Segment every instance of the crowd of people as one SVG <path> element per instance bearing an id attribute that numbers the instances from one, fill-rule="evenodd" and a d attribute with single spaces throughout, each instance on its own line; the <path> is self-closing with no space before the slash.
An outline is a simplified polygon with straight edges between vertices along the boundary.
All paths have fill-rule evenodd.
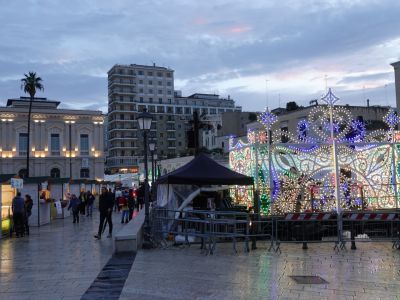
<path id="1" fill-rule="evenodd" d="M 124 224 L 129 222 L 133 217 L 135 210 L 139 211 L 144 205 L 144 185 L 140 185 L 138 189 L 121 189 L 114 191 L 103 186 L 99 197 L 98 208 L 100 215 L 100 219 L 98 232 L 94 237 L 99 240 L 108 225 L 108 238 L 112 237 L 112 231 L 113 227 L 112 220 L 112 211 L 121 213 L 121 223 Z M 16 237 L 21 237 L 25 235 L 29 235 L 29 218 L 32 213 L 33 202 L 30 195 L 25 195 L 25 199 L 21 198 L 21 193 L 18 191 L 12 202 L 13 221 Z M 92 217 L 96 197 L 89 191 L 86 192 L 81 192 L 79 196 L 72 194 L 67 195 L 69 202 L 67 209 L 72 211 L 72 223 L 79 223 L 80 215 Z"/>

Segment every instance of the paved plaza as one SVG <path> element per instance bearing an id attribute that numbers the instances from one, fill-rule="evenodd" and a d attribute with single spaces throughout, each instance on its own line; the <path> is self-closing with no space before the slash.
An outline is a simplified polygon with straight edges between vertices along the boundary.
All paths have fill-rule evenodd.
<path id="1" fill-rule="evenodd" d="M 336 254 L 332 249 L 332 244 L 312 244 L 307 251 L 302 250 L 300 244 L 282 245 L 282 254 L 271 254 L 266 251 L 266 245 L 260 245 L 259 249 L 248 254 L 242 251 L 238 254 L 234 254 L 229 244 L 219 244 L 213 256 L 202 254 L 197 245 L 193 245 L 189 248 L 172 248 L 164 250 L 158 249 L 138 253 L 121 295 L 120 299 L 231 299 L 400 299 L 400 251 L 391 249 L 391 245 L 365 244 L 358 245 L 359 249 L 355 251 L 347 250 Z M 319 275 L 330 283 L 319 285 L 301 285 L 294 282 L 288 275 Z"/>
<path id="2" fill-rule="evenodd" d="M 215 255 L 207 255 L 201 252 L 198 245 L 141 251 L 137 254 L 120 296 L 122 300 L 135 299 L 400 299 L 400 251 L 392 249 L 390 244 L 359 243 L 356 251 L 347 250 L 336 253 L 332 248 L 332 244 L 311 244 L 307 251 L 301 249 L 301 244 L 282 244 L 282 254 L 268 253 L 266 244 L 258 243 L 258 249 L 249 253 L 244 252 L 242 245 L 238 245 L 239 254 L 233 254 L 231 244 L 217 244 Z M 98 215 L 92 219 L 84 217 L 79 225 L 73 224 L 71 219 L 57 220 L 50 225 L 32 229 L 32 236 L 19 239 L 6 239 L 0 241 L 0 299 L 80 299 L 92 284 L 112 256 L 112 240 L 105 238 L 98 242 L 92 238 L 98 224 Z M 328 284 L 296 284 L 289 275 L 320 275 Z M 115 232 L 123 226 L 119 223 L 119 215 L 114 214 Z"/>
<path id="3" fill-rule="evenodd" d="M 72 218 L 52 221 L 51 225 L 46 225 L 39 228 L 31 227 L 31 235 L 27 237 L 0 240 L 0 300 L 15 299 L 79 299 L 89 287 L 112 255 L 112 240 L 105 237 L 97 242 L 92 236 L 97 232 L 99 221 L 98 213 L 91 217 L 82 216 L 80 224 L 72 224 Z M 114 232 L 118 231 L 121 227 L 119 216 L 114 213 Z"/>

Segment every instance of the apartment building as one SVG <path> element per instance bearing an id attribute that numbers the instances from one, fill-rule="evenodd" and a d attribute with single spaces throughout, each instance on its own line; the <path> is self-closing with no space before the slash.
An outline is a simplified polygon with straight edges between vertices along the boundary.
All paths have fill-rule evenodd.
<path id="1" fill-rule="evenodd" d="M 102 179 L 104 174 L 103 135 L 103 125 L 104 117 L 100 111 L 62 109 L 58 108 L 60 102 L 41 98 L 35 98 L 32 107 L 30 141 L 30 149 L 27 148 L 27 125 L 29 102 L 29 97 L 22 97 L 15 99 L 8 99 L 6 107 L 0 107 L 0 174 L 18 174 L 22 177 L 26 171 L 26 156 L 28 149 L 30 153 L 30 177 L 45 176 L 78 179 L 82 178 L 95 179 Z"/>
<path id="2" fill-rule="evenodd" d="M 195 110 L 201 115 L 216 115 L 228 111 L 240 111 L 241 107 L 235 106 L 233 99 L 219 97 L 219 95 L 198 93 L 185 97 L 178 91 L 174 91 L 174 70 L 154 65 L 150 66 L 132 64 L 130 65 L 114 65 L 108 73 L 108 91 L 109 95 L 108 126 L 108 147 L 107 168 L 111 173 L 120 172 L 137 172 L 139 164 L 143 157 L 143 138 L 136 121 L 137 116 L 145 108 L 154 116 L 149 138 L 156 142 L 157 155 L 160 159 L 171 157 L 188 155 L 186 132 Z"/>

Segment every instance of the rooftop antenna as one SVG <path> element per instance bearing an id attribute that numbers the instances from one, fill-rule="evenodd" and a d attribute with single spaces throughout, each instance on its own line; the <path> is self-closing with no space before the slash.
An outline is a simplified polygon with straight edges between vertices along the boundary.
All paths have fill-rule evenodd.
<path id="1" fill-rule="evenodd" d="M 325 91 L 327 94 L 328 88 L 328 78 L 327 74 L 324 75 L 325 85 Z"/>
<path id="2" fill-rule="evenodd" d="M 384 87 L 385 91 L 384 89 L 385 95 L 385 103 L 387 103 L 387 84 L 385 84 Z"/>
<path id="3" fill-rule="evenodd" d="M 280 109 L 281 105 L 281 94 L 279 93 L 278 95 L 279 107 Z"/>
<path id="4" fill-rule="evenodd" d="M 266 81 L 266 104 L 267 110 L 269 105 L 268 90 L 268 84 L 269 80 L 267 78 Z"/>
<path id="5" fill-rule="evenodd" d="M 365 93 L 365 84 L 363 87 L 363 102 L 367 101 L 366 100 Z"/>

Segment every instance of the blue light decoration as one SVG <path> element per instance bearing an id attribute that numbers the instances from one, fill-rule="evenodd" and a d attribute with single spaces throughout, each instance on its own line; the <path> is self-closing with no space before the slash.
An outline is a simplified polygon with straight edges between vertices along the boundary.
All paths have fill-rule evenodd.
<path id="1" fill-rule="evenodd" d="M 277 122 L 278 121 L 278 117 L 274 114 L 272 112 L 271 113 L 267 107 L 266 110 L 262 113 L 260 114 L 258 118 L 259 122 L 263 124 L 267 130 L 270 130 L 273 124 Z"/>
<path id="2" fill-rule="evenodd" d="M 394 208 L 396 204 L 393 187 L 400 179 L 400 163 L 396 164 L 397 182 L 393 175 L 393 158 L 391 148 L 395 135 L 394 129 L 400 122 L 399 116 L 391 109 L 383 119 L 391 131 L 378 130 L 367 132 L 363 119 L 354 120 L 349 110 L 344 106 L 334 106 L 339 99 L 330 88 L 321 100 L 325 104 L 312 107 L 307 117 L 298 122 L 295 134 L 278 131 L 272 132 L 271 145 L 267 142 L 266 131 L 270 132 L 272 125 L 278 121 L 278 117 L 266 109 L 257 119 L 266 128 L 248 132 L 248 143 L 239 142 L 230 152 L 230 165 L 234 170 L 255 178 L 261 199 L 261 213 L 266 214 L 282 214 L 290 212 L 329 211 L 336 211 L 335 187 L 336 182 L 332 165 L 332 156 L 333 152 L 330 121 L 332 121 L 337 149 L 336 153 L 340 170 L 339 180 L 340 184 L 341 210 L 365 209 L 372 210 Z M 241 204 L 252 205 L 251 194 L 242 192 L 237 198 Z M 396 156 L 400 158 L 400 145 L 396 145 Z M 283 143 L 281 138 L 283 134 L 287 137 L 287 143 Z M 304 200 L 299 208 L 298 199 Z"/>
<path id="3" fill-rule="evenodd" d="M 322 101 L 331 106 L 333 106 L 340 98 L 333 94 L 333 93 L 330 87 L 327 92 L 326 95 L 321 98 Z"/>
<path id="4" fill-rule="evenodd" d="M 386 124 L 388 125 L 391 130 L 393 130 L 398 123 L 399 125 L 400 119 L 395 111 L 391 108 L 390 108 L 388 112 L 384 117 L 383 119 Z"/>

